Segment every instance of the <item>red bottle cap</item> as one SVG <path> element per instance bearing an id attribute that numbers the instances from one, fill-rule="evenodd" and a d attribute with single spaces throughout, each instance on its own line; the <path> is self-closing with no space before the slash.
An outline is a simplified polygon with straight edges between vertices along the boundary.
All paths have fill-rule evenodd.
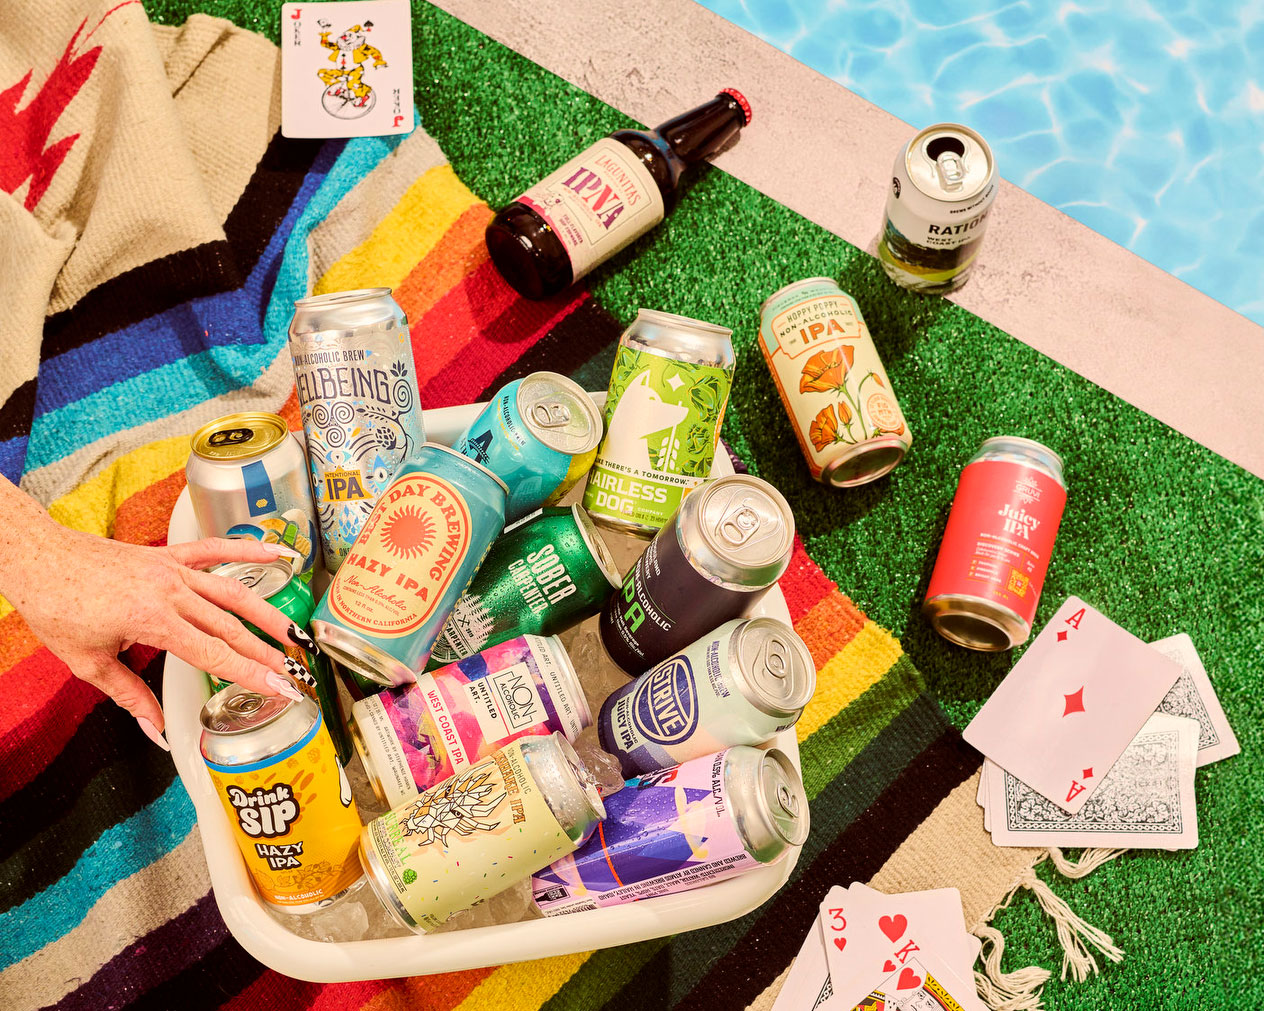
<path id="1" fill-rule="evenodd" d="M 752 118 L 752 110 L 746 98 L 737 90 L 733 88 L 725 88 L 719 94 L 727 95 L 733 98 L 738 104 L 742 110 L 745 121 L 744 125 L 748 126 Z"/>

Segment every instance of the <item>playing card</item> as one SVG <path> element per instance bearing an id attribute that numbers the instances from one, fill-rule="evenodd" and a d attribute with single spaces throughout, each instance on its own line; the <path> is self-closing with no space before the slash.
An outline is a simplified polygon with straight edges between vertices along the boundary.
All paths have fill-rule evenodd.
<path id="1" fill-rule="evenodd" d="M 1156 651 L 1075 596 L 1063 604 L 964 731 L 965 740 L 1028 786 L 1072 814 L 1079 811 L 1180 675 L 1181 666 Z"/>
<path id="2" fill-rule="evenodd" d="M 336 138 L 410 133 L 413 129 L 411 28 L 408 0 L 351 0 L 321 3 L 292 2 L 281 5 L 282 93 L 282 134 L 290 138 Z"/>
<path id="3" fill-rule="evenodd" d="M 813 924 L 772 1007 L 772 1011 L 814 1011 L 825 1006 L 832 996 L 832 985 L 826 959 L 819 917 Z M 837 1011 L 837 1005 L 830 1006 Z"/>
<path id="4" fill-rule="evenodd" d="M 978 996 L 972 981 L 961 980 L 933 951 L 921 951 L 912 956 L 902 965 L 892 968 L 870 992 L 856 1004 L 856 1011 L 988 1011 Z"/>
<path id="5" fill-rule="evenodd" d="M 1198 723 L 1189 719 L 1158 714 L 1151 717 L 1102 781 L 1099 789 L 1073 817 L 996 765 L 989 771 L 986 810 L 993 813 L 991 831 L 994 844 L 1004 846 L 1081 846 L 1168 849 L 1196 848 L 1198 839 L 1194 779 Z"/>
<path id="6" fill-rule="evenodd" d="M 1150 643 L 1151 647 L 1179 664 L 1183 672 L 1160 703 L 1158 711 L 1166 714 L 1194 719 L 1199 724 L 1197 765 L 1202 766 L 1238 754 L 1240 747 L 1227 719 L 1205 669 L 1189 635 L 1183 633 Z"/>

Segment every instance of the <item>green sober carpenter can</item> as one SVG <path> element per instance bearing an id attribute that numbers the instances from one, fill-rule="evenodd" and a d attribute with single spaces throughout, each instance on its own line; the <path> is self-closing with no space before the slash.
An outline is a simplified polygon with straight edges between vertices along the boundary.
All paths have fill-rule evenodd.
<path id="1" fill-rule="evenodd" d="M 636 536 L 651 537 L 672 517 L 686 495 L 709 477 L 730 390 L 735 363 L 730 329 L 677 315 L 643 309 L 620 338 L 606 402 L 606 432 L 588 479 L 582 504 L 598 524 Z"/>
<path id="2" fill-rule="evenodd" d="M 280 642 L 248 622 L 243 620 L 245 627 L 265 642 L 281 651 L 292 661 L 291 670 L 299 689 L 318 703 L 341 762 L 345 765 L 353 753 L 351 741 L 338 706 L 336 681 L 327 658 L 316 649 L 313 641 L 310 647 L 294 642 Z M 284 614 L 305 634 L 316 606 L 310 585 L 292 574 L 292 565 L 283 559 L 271 562 L 230 562 L 213 569 L 214 574 L 237 580 Z M 212 691 L 217 692 L 228 686 L 229 682 L 211 677 Z"/>
<path id="3" fill-rule="evenodd" d="M 500 477 L 509 488 L 505 519 L 511 523 L 543 505 L 558 502 L 590 468 L 602 437 L 602 416 L 587 393 L 575 382 L 555 372 L 537 372 L 503 386 L 452 448 L 478 462 Z"/>
<path id="4" fill-rule="evenodd" d="M 554 635 L 599 612 L 619 581 L 619 574 L 607 546 L 582 507 L 575 505 L 567 507 L 544 507 L 506 530 L 493 546 L 468 590 L 457 602 L 448 621 L 434 645 L 427 669 L 431 670 L 475 654 L 491 646 L 525 634 Z"/>

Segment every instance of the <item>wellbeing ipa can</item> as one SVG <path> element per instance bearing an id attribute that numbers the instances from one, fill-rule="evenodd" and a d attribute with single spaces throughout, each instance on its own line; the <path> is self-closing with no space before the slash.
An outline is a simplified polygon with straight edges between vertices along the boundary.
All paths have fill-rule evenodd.
<path id="1" fill-rule="evenodd" d="M 981 651 L 997 651 L 1016 647 L 1028 639 L 1067 497 L 1060 456 L 1041 444 L 1025 438 L 1006 436 L 987 439 L 962 471 L 922 609 L 936 631 L 954 643 Z"/>
<path id="2" fill-rule="evenodd" d="M 686 495 L 709 477 L 729 395 L 735 362 L 730 329 L 673 314 L 641 309 L 635 322 L 621 335 L 608 391 L 605 434 L 585 488 L 583 505 L 598 524 L 638 536 L 652 537 L 674 513 Z"/>

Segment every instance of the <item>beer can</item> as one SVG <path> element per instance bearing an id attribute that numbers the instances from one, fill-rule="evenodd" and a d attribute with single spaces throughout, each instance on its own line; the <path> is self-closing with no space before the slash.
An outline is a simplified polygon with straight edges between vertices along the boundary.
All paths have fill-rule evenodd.
<path id="1" fill-rule="evenodd" d="M 794 520 L 790 507 L 780 493 L 766 481 L 750 475 L 731 475 L 711 481 L 687 497 L 672 520 L 655 536 L 602 610 L 599 627 L 602 643 L 613 662 L 629 674 L 640 675 L 726 621 L 742 614 L 787 569 L 793 548 Z"/>
<path id="2" fill-rule="evenodd" d="M 796 723 L 815 690 L 816 672 L 808 648 L 790 626 L 774 618 L 732 619 L 607 697 L 597 722 L 600 746 L 619 760 L 624 777 L 666 768 L 736 745 L 759 745 Z"/>
<path id="3" fill-rule="evenodd" d="M 586 513 L 577 505 L 566 507 L 545 507 L 511 527 L 496 540 L 466 593 L 459 599 L 432 650 L 429 665 L 431 669 L 474 654 L 491 645 L 525 634 L 551 635 L 562 631 L 599 612 L 620 580 L 612 555 Z"/>
<path id="4" fill-rule="evenodd" d="M 996 163 L 989 145 L 978 133 L 960 124 L 940 123 L 919 131 L 897 155 L 877 254 L 888 276 L 901 286 L 924 293 L 946 293 L 961 287 L 967 280 L 979 252 L 987 225 L 987 218 L 998 191 Z"/>
<path id="5" fill-rule="evenodd" d="M 673 314 L 642 309 L 620 338 L 605 407 L 605 434 L 585 487 L 583 506 L 600 525 L 638 536 L 651 537 L 669 520 L 687 494 L 708 478 L 729 396 L 735 363 L 729 328 Z"/>
<path id="6" fill-rule="evenodd" d="M 419 677 L 416 683 L 390 689 L 356 702 L 352 708 L 352 735 L 374 794 L 392 808 L 520 738 L 561 732 L 572 742 L 592 720 L 579 680 L 561 642 L 555 637 L 526 635 L 492 646 L 482 652 Z"/>
<path id="7" fill-rule="evenodd" d="M 962 471 L 922 609 L 936 631 L 953 643 L 981 651 L 998 651 L 1016 647 L 1028 639 L 1067 497 L 1061 458 L 1054 451 L 1035 441 L 1014 436 L 988 438 Z"/>
<path id="8" fill-rule="evenodd" d="M 307 467 L 300 441 L 290 435 L 285 421 L 279 415 L 257 412 L 227 415 L 203 425 L 194 433 L 185 470 L 191 503 L 202 536 L 252 537 L 263 542 L 283 544 L 296 550 L 302 557 L 299 570 L 309 582 L 319 556 L 312 496 L 307 477 Z"/>
<path id="9" fill-rule="evenodd" d="M 327 570 L 336 572 L 400 464 L 426 441 L 407 318 L 385 287 L 322 294 L 297 300 L 289 332 L 289 344 L 306 441 L 308 462 Z"/>
<path id="10" fill-rule="evenodd" d="M 817 277 L 795 282 L 777 291 L 762 304 L 759 343 L 813 478 L 842 488 L 877 480 L 897 466 L 910 448 L 912 436 L 857 303 L 830 278 Z"/>
<path id="11" fill-rule="evenodd" d="M 370 823 L 361 834 L 359 854 L 372 889 L 389 912 L 400 923 L 420 934 L 439 927 L 454 913 L 514 885 L 585 842 L 606 814 L 594 781 L 564 736 L 557 733 L 550 736 L 521 738 Z"/>
<path id="12" fill-rule="evenodd" d="M 361 823 L 348 781 L 337 758 L 319 707 L 310 697 L 297 701 L 279 696 L 260 696 L 234 684 L 212 696 L 201 709 L 201 752 L 257 891 L 266 902 L 289 913 L 309 913 L 329 904 L 356 884 L 364 876 L 356 855 Z"/>
<path id="13" fill-rule="evenodd" d="M 623 789 L 604 799 L 608 816 L 588 843 L 532 877 L 532 892 L 536 904 L 546 917 L 614 905 L 687 890 L 731 877 L 780 859 L 790 848 L 802 845 L 809 832 L 808 802 L 801 778 L 783 751 L 739 746 L 629 780 Z"/>
<path id="14" fill-rule="evenodd" d="M 503 525 L 506 486 L 489 470 L 446 446 L 426 442 L 401 467 L 382 495 L 315 611 L 311 628 L 316 641 L 341 664 L 371 681 L 386 686 L 414 682 L 458 597 L 464 592 Z"/>
<path id="15" fill-rule="evenodd" d="M 602 437 L 602 417 L 589 395 L 575 382 L 555 372 L 535 372 L 502 388 L 452 447 L 480 463 L 501 478 L 510 489 L 506 509 L 507 522 L 513 522 L 545 504 L 557 503 L 589 469 Z"/>
<path id="16" fill-rule="evenodd" d="M 339 708 L 336 681 L 327 658 L 315 648 L 309 649 L 295 643 L 276 640 L 249 622 L 241 619 L 244 626 L 253 634 L 282 652 L 295 663 L 296 682 L 301 690 L 319 704 L 340 761 L 345 764 L 351 757 L 352 745 Z M 217 575 L 235 579 L 287 616 L 305 634 L 316 605 L 309 585 L 291 574 L 290 564 L 282 559 L 274 562 L 232 562 L 221 565 L 212 570 Z M 217 692 L 231 684 L 211 676 L 212 691 Z"/>

